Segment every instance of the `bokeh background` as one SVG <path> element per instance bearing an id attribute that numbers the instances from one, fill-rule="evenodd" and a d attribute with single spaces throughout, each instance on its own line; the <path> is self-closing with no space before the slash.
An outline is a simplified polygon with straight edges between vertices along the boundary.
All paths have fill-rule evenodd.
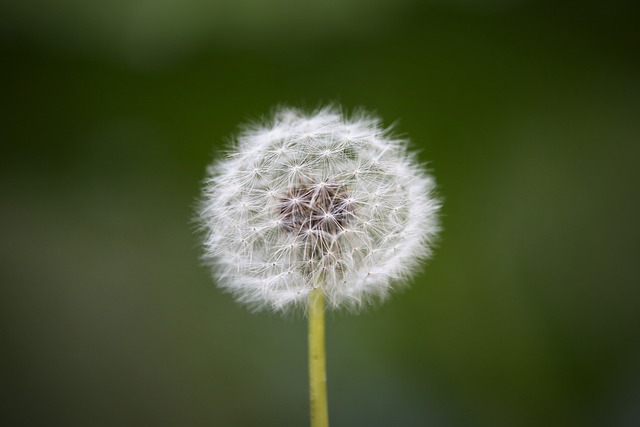
<path id="1" fill-rule="evenodd" d="M 245 0 L 114 0 L 110 1 L 26 0 L 0 4 L 0 252 L 2 364 L 0 418 L 4 426 L 304 426 L 308 420 L 305 319 L 249 312 L 217 289 L 199 260 L 199 243 L 191 221 L 204 170 L 240 122 L 262 116 L 281 103 L 310 108 L 329 102 L 372 110 L 409 137 L 435 173 L 444 202 L 442 239 L 435 257 L 413 281 L 411 289 L 360 315 L 332 314 L 328 318 L 329 395 L 332 426 L 640 426 L 640 284 L 639 251 L 640 115 L 640 16 L 633 1 L 562 2 L 523 0 L 327 0 L 320 2 Z"/>

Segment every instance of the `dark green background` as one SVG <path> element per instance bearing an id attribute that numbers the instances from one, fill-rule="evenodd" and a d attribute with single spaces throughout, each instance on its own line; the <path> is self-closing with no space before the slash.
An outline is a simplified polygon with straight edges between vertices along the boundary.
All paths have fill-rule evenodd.
<path id="1" fill-rule="evenodd" d="M 434 259 L 413 281 L 411 289 L 360 315 L 328 315 L 329 396 L 332 426 L 640 426 L 640 277 L 639 264 L 640 100 L 639 15 L 632 1 L 597 2 L 352 0 L 315 2 L 241 0 L 123 1 L 26 0 L 0 5 L 0 139 L 1 143 L 0 220 L 2 363 L 0 423 L 7 425 L 114 426 L 302 426 L 307 424 L 306 324 L 302 319 L 250 313 L 216 288 L 198 260 L 200 249 L 191 221 L 205 167 L 240 122 L 266 114 L 278 103 L 312 107 L 328 102 L 374 110 L 411 140 L 435 173 L 444 202 L 442 239 Z"/>

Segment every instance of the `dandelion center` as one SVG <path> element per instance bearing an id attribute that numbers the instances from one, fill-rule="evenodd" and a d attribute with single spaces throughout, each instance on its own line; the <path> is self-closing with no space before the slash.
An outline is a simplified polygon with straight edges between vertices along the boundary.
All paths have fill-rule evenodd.
<path id="1" fill-rule="evenodd" d="M 344 187 L 337 184 L 323 181 L 315 184 L 299 185 L 290 189 L 282 198 L 279 205 L 280 224 L 285 231 L 290 232 L 307 239 L 311 236 L 331 241 L 343 229 L 354 214 L 354 207 L 353 198 L 349 196 Z"/>

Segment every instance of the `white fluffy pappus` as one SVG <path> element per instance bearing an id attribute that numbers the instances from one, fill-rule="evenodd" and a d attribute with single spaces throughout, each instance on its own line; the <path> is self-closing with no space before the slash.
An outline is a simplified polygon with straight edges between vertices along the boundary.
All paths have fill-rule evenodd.
<path id="1" fill-rule="evenodd" d="M 324 291 L 328 308 L 358 310 L 365 304 L 384 300 L 394 287 L 401 286 L 411 272 L 430 255 L 433 242 L 439 230 L 437 212 L 441 204 L 434 194 L 435 184 L 433 179 L 407 150 L 407 140 L 396 138 L 374 117 L 361 113 L 349 118 L 332 106 L 308 114 L 293 108 L 280 108 L 268 122 L 247 126 L 235 139 L 227 155 L 210 165 L 199 207 L 199 222 L 204 232 L 204 261 L 211 266 L 218 285 L 255 310 L 288 311 L 297 307 L 305 309 L 312 289 L 318 286 Z"/>

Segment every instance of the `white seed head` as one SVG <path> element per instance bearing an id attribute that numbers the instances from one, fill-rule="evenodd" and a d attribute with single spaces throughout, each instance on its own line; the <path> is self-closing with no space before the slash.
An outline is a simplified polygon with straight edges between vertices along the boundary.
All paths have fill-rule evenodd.
<path id="1" fill-rule="evenodd" d="M 310 290 L 319 286 L 326 296 L 328 308 L 357 310 L 366 303 L 384 300 L 395 285 L 399 286 L 420 262 L 431 255 L 431 247 L 439 229 L 437 214 L 440 204 L 434 196 L 434 181 L 407 151 L 407 141 L 393 137 L 377 118 L 362 114 L 348 118 L 335 108 L 325 108 L 308 115 L 296 109 L 281 108 L 267 124 L 249 126 L 237 136 L 228 155 L 209 167 L 199 211 L 199 221 L 204 231 L 205 261 L 213 267 L 214 276 L 220 286 L 234 295 L 238 301 L 258 310 L 287 311 L 297 307 L 306 308 Z"/>

